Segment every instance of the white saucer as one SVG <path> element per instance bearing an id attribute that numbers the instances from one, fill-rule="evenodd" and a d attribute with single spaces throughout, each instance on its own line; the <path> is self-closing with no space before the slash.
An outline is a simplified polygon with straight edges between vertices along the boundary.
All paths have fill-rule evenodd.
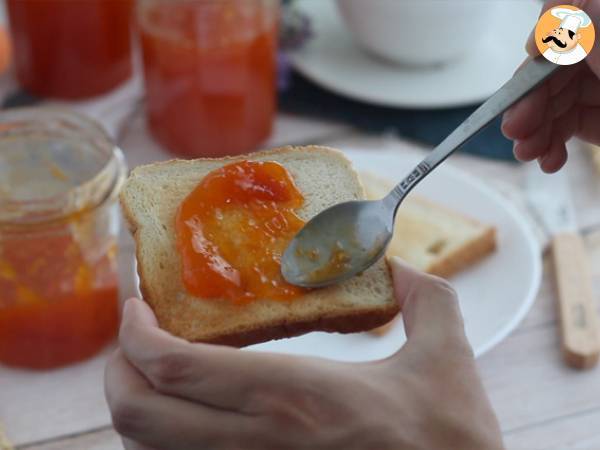
<path id="1" fill-rule="evenodd" d="M 314 82 L 336 93 L 358 100 L 384 106 L 415 108 L 455 107 L 479 102 L 488 97 L 507 81 L 526 56 L 524 44 L 539 15 L 541 3 L 531 0 L 509 1 L 493 0 L 498 3 L 495 22 L 490 24 L 491 31 L 482 40 L 478 49 L 449 64 L 426 68 L 407 67 L 389 64 L 367 54 L 357 47 L 338 13 L 334 0 L 299 0 L 298 5 L 311 19 L 314 35 L 303 48 L 292 55 L 292 63 L 298 71 Z"/>

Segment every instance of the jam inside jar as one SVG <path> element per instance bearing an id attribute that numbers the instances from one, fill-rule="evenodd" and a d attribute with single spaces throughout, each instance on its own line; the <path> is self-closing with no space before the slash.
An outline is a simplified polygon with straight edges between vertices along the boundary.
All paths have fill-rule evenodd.
<path id="1" fill-rule="evenodd" d="M 173 153 L 185 157 L 234 155 L 252 151 L 270 135 L 276 108 L 276 58 L 279 5 L 278 0 L 138 0 L 137 19 L 144 66 L 147 114 L 150 131 L 157 140 Z"/>
<path id="2" fill-rule="evenodd" d="M 122 155 L 99 126 L 83 117 L 59 109 L 11 109 L 0 114 L 0 363 L 36 369 L 57 367 L 87 358 L 100 350 L 115 336 L 118 324 L 118 282 L 116 262 L 118 215 L 116 196 L 125 176 L 125 165 Z"/>
<path id="3" fill-rule="evenodd" d="M 40 96 L 68 99 L 82 99 L 102 94 L 114 88 L 132 75 L 131 48 L 131 25 L 133 0 L 6 0 L 6 4 L 15 51 L 16 73 L 21 86 L 31 93 Z"/>

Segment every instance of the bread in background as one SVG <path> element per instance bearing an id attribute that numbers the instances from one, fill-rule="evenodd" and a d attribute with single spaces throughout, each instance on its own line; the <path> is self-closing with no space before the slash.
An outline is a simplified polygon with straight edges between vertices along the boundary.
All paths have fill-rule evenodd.
<path id="1" fill-rule="evenodd" d="M 417 269 L 435 275 L 447 278 L 472 266 L 496 249 L 496 233 L 494 227 L 480 222 L 415 194 L 410 194 L 402 203 L 398 210 L 393 237 L 387 251 L 387 256 L 398 256 Z M 394 186 L 392 182 L 367 172 L 361 172 L 360 176 L 368 199 L 379 199 L 386 195 Z M 391 327 L 391 323 L 372 331 L 382 335 Z"/>

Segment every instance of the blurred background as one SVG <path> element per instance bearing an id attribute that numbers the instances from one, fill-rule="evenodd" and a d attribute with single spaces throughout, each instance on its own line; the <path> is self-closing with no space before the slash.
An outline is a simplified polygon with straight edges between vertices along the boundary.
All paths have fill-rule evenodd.
<path id="1" fill-rule="evenodd" d="M 5 107 L 33 104 L 44 101 L 76 101 L 76 107 L 94 115 L 102 114 L 96 110 L 143 100 L 150 131 L 162 147 L 178 155 L 194 156 L 243 153 L 258 148 L 272 134 L 275 111 L 347 124 L 370 133 L 394 134 L 435 146 L 479 104 L 507 80 L 524 57 L 523 44 L 539 14 L 540 3 L 533 0 L 463 0 L 458 2 L 378 1 L 376 6 L 350 0 L 330 1 L 308 0 L 223 2 L 219 5 L 164 0 L 116 1 L 48 1 L 9 0 L 1 17 L 4 28 L 0 49 L 4 74 L 0 93 Z M 503 159 L 511 159 L 510 143 L 500 135 L 497 122 L 464 147 L 466 151 Z M 121 108 L 107 128 L 117 128 L 129 111 Z M 10 18 L 12 38 L 8 36 Z"/>

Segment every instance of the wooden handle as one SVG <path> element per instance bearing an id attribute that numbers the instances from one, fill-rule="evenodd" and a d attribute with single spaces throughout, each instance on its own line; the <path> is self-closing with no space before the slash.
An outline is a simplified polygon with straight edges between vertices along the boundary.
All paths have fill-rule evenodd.
<path id="1" fill-rule="evenodd" d="M 581 236 L 574 233 L 563 233 L 554 237 L 552 245 L 554 263 L 556 271 L 559 311 L 561 327 L 563 352 L 567 363 L 575 368 L 589 368 L 596 365 L 600 352 L 600 325 L 593 295 L 589 265 Z"/>
<path id="2" fill-rule="evenodd" d="M 592 153 L 592 159 L 594 163 L 596 169 L 599 174 L 600 172 L 600 146 L 590 145 L 590 149 Z"/>

